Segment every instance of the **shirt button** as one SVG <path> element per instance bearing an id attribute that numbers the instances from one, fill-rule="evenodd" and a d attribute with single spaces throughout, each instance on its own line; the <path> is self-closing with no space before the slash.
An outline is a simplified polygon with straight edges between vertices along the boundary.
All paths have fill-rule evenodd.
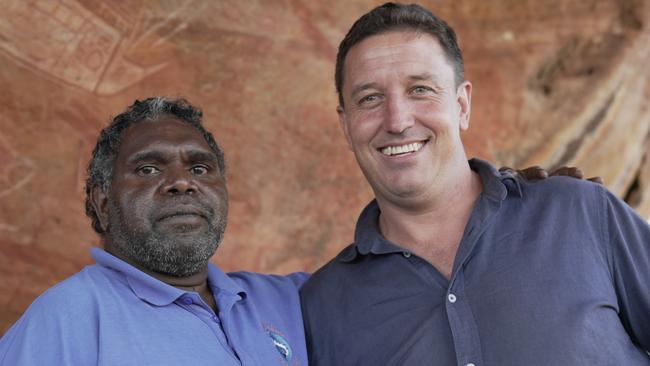
<path id="1" fill-rule="evenodd" d="M 473 363 L 470 363 L 466 364 L 466 366 L 475 366 L 475 364 Z"/>
<path id="2" fill-rule="evenodd" d="M 411 257 L 411 253 L 407 251 L 405 251 L 402 253 L 405 258 L 409 258 Z"/>
<path id="3" fill-rule="evenodd" d="M 192 298 L 188 297 L 183 297 L 185 298 L 182 298 L 183 303 L 187 305 L 191 305 L 193 302 Z"/>
<path id="4" fill-rule="evenodd" d="M 457 299 L 456 295 L 452 294 L 449 294 L 448 297 L 448 301 L 451 303 L 455 303 Z M 474 366 L 473 364 L 469 364 L 466 366 Z"/>
<path id="5" fill-rule="evenodd" d="M 219 322 L 219 318 L 215 315 L 212 315 L 211 318 L 215 323 L 218 323 Z"/>

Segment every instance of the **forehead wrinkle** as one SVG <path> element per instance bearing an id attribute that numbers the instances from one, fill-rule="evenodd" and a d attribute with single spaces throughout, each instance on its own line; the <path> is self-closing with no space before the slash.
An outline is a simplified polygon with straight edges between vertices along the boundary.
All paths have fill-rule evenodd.
<path id="1" fill-rule="evenodd" d="M 369 59 L 376 58 L 385 58 L 402 52 L 402 49 L 417 49 L 410 43 L 400 43 L 398 44 L 394 44 L 378 45 L 374 46 L 369 50 L 366 51 L 366 54 L 370 53 Z"/>

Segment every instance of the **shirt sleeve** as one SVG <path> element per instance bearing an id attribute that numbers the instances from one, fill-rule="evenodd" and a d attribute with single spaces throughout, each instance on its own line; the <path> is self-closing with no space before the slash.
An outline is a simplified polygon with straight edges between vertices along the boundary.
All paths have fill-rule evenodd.
<path id="1" fill-rule="evenodd" d="M 286 277 L 292 281 L 292 282 L 298 290 L 302 287 L 305 282 L 309 279 L 310 275 L 309 273 L 303 272 L 293 272 L 295 273 L 288 274 Z"/>
<path id="2" fill-rule="evenodd" d="M 650 350 L 650 225 L 625 203 L 603 188 L 604 203 L 605 201 L 604 218 L 605 242 L 609 243 L 610 265 L 619 303 L 619 316 L 632 341 L 645 350 Z"/>
<path id="3" fill-rule="evenodd" d="M 0 366 L 20 366 L 73 365 L 96 365 L 96 349 L 97 341 L 96 337 L 88 336 L 94 323 L 91 316 L 87 317 L 76 311 L 74 304 L 70 305 L 58 300 L 56 295 L 52 296 L 46 292 L 31 305 L 24 314 L 8 331 L 0 340 Z"/>

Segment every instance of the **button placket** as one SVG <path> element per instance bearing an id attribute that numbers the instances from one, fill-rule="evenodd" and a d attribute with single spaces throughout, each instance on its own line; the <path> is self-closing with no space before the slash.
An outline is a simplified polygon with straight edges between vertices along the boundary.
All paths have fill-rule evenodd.
<path id="1" fill-rule="evenodd" d="M 478 332 L 472 312 L 466 297 L 464 297 L 465 285 L 463 271 L 459 270 L 452 279 L 448 288 L 446 308 L 449 322 L 452 332 L 458 362 L 463 365 L 468 366 L 474 366 L 481 363 L 482 358 L 480 348 L 480 342 Z"/>

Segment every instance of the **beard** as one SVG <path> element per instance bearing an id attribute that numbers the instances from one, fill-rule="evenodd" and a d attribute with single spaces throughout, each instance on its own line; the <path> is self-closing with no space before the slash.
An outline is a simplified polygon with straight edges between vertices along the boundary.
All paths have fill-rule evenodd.
<path id="1" fill-rule="evenodd" d="M 209 259 L 213 256 L 222 240 L 227 222 L 227 209 L 222 210 L 215 219 L 215 212 L 213 208 L 202 206 L 207 214 L 206 220 L 208 224 L 205 231 L 197 233 L 183 232 L 162 232 L 152 217 L 147 218 L 150 224 L 148 230 L 134 228 L 130 225 L 122 210 L 111 200 L 109 200 L 109 231 L 112 238 L 112 246 L 128 259 L 147 270 L 176 277 L 187 277 L 197 273 L 207 266 Z"/>

